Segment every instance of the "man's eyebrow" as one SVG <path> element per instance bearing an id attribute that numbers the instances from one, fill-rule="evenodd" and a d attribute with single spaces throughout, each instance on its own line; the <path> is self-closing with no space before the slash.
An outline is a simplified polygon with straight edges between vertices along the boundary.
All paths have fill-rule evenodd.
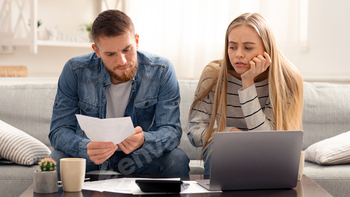
<path id="1" fill-rule="evenodd" d="M 123 49 L 125 50 L 129 48 L 132 47 L 132 44 L 130 44 Z"/>
<path id="2" fill-rule="evenodd" d="M 105 51 L 104 54 L 115 54 L 117 52 L 113 52 Z"/>
<path id="3" fill-rule="evenodd" d="M 117 52 L 108 51 L 103 52 L 106 54 L 114 54 Z M 133 46 L 132 45 L 132 44 L 128 45 L 122 50 L 125 50 Z"/>

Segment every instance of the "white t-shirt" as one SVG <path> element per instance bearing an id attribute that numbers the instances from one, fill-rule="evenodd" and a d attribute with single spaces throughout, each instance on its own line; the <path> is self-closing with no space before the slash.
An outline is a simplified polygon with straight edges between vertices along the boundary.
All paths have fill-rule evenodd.
<path id="1" fill-rule="evenodd" d="M 110 88 L 106 90 L 107 107 L 106 112 L 106 118 L 111 118 L 124 117 L 125 110 L 128 103 L 128 101 L 130 94 L 132 85 L 131 84 L 131 79 L 130 81 L 116 85 L 112 84 Z"/>

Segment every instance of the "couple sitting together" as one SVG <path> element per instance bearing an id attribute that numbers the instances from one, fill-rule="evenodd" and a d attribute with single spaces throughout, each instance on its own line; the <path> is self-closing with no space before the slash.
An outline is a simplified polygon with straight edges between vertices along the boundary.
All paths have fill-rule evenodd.
<path id="1" fill-rule="evenodd" d="M 92 26 L 93 52 L 70 59 L 64 67 L 60 76 L 54 104 L 49 136 L 50 141 L 55 150 L 49 155 L 59 164 L 59 159 L 67 157 L 78 157 L 86 159 L 86 171 L 109 169 L 125 174 L 166 175 L 189 175 L 189 160 L 185 152 L 178 148 L 182 134 L 179 109 L 180 97 L 178 81 L 172 63 L 165 58 L 138 50 L 139 37 L 130 18 L 123 12 L 116 10 L 108 10 L 99 14 Z M 255 130 L 297 130 L 302 128 L 302 100 L 303 84 L 301 74 L 282 54 L 277 47 L 275 38 L 265 19 L 257 13 L 247 13 L 239 16 L 230 23 L 226 31 L 224 55 L 223 59 L 214 61 L 205 67 L 199 81 L 189 115 L 190 119 L 188 137 L 193 146 L 201 147 L 205 170 L 204 174 L 210 174 L 210 169 L 213 133 L 223 131 L 235 132 Z M 135 133 L 120 143 L 90 141 L 78 124 L 75 113 L 103 119 L 130 116 L 135 127 Z M 115 134 L 118 135 L 118 127 Z"/>

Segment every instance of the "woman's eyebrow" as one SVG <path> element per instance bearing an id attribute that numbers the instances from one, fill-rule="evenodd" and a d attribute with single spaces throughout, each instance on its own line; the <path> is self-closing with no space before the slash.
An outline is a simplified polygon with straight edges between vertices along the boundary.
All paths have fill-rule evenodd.
<path id="1" fill-rule="evenodd" d="M 242 44 L 255 44 L 257 43 L 251 42 L 245 42 Z"/>
<path id="2" fill-rule="evenodd" d="M 257 43 L 251 42 L 245 42 L 242 44 L 255 44 Z M 237 42 L 232 41 L 228 41 L 230 42 L 228 43 L 237 44 Z"/>

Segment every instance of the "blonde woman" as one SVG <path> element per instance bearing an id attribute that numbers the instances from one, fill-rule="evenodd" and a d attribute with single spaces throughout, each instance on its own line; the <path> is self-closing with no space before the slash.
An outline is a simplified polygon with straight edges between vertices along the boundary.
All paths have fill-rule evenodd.
<path id="1" fill-rule="evenodd" d="M 303 83 L 301 75 L 298 71 L 282 54 L 278 48 L 273 34 L 265 19 L 260 15 L 256 13 L 247 13 L 241 15 L 232 21 L 226 30 L 224 59 L 214 61 L 205 67 L 202 74 L 197 87 L 194 101 L 191 107 L 190 116 L 188 137 L 193 146 L 202 147 L 202 155 L 204 160 L 205 176 L 210 174 L 211 153 L 214 132 L 230 131 L 234 132 L 238 131 L 265 130 L 298 130 L 302 128 L 303 90 Z"/>

